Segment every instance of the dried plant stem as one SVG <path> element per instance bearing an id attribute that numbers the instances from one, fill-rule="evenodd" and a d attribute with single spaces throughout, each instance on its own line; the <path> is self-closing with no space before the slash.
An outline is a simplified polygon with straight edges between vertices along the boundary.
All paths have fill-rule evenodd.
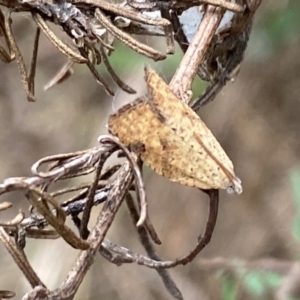
<path id="1" fill-rule="evenodd" d="M 174 298 L 179 300 L 183 300 L 183 297 L 180 291 L 171 277 L 168 271 L 164 269 L 156 269 L 164 284 L 166 288 L 169 292 Z M 150 240 L 146 230 L 144 227 L 141 226 L 137 228 L 137 230 L 140 241 L 145 249 L 149 257 L 150 258 L 157 261 L 161 261 L 155 250 Z M 126 202 L 132 218 L 134 226 L 138 220 L 138 211 L 135 206 L 131 195 L 127 193 L 126 198 Z"/>
<path id="2" fill-rule="evenodd" d="M 243 7 L 237 4 L 230 1 L 225 0 L 206 0 L 202 2 L 204 2 L 211 5 L 218 6 L 233 12 L 239 13 L 243 11 Z"/>
<path id="3" fill-rule="evenodd" d="M 190 101 L 192 96 L 191 91 L 193 81 L 197 73 L 198 68 L 205 56 L 208 47 L 211 40 L 217 29 L 225 11 L 224 9 L 217 7 L 212 6 L 208 6 L 202 19 L 200 26 L 188 48 L 178 68 L 169 85 L 172 91 L 177 97 L 181 99 L 187 103 Z"/>
<path id="4" fill-rule="evenodd" d="M 93 182 L 89 189 L 88 193 L 87 198 L 83 212 L 81 225 L 80 228 L 80 235 L 83 239 L 87 239 L 89 233 L 88 229 L 88 225 L 92 208 L 94 204 L 94 199 L 96 191 L 98 187 L 98 183 L 101 172 L 102 169 L 107 157 L 106 158 L 107 155 L 103 156 L 105 157 L 101 157 L 97 165 L 95 174 Z"/>
<path id="5" fill-rule="evenodd" d="M 36 31 L 35 37 L 33 50 L 31 63 L 29 73 L 28 79 L 29 81 L 29 87 L 33 94 L 35 93 L 35 79 L 37 60 L 38 50 L 40 34 L 40 28 L 37 28 Z"/>
<path id="6" fill-rule="evenodd" d="M 37 13 L 32 13 L 33 18 L 36 23 L 43 32 L 53 44 L 54 44 L 57 49 L 68 57 L 73 61 L 77 63 L 86 63 L 87 59 L 86 58 L 82 56 L 60 40 L 54 33 L 47 24 L 45 20 Z"/>
<path id="7" fill-rule="evenodd" d="M 105 81 L 103 77 L 101 76 L 92 62 L 88 59 L 86 62 L 86 64 L 89 69 L 96 80 L 98 84 L 99 84 L 105 89 L 106 93 L 112 96 L 114 96 L 115 93 L 114 92 Z M 88 57 L 88 54 L 86 50 L 82 47 L 80 47 L 79 50 L 82 55 L 86 57 Z"/>
<path id="8" fill-rule="evenodd" d="M 68 59 L 61 68 L 56 74 L 48 83 L 44 85 L 44 89 L 45 91 L 49 89 L 55 85 L 62 82 L 63 81 L 68 78 L 73 74 L 73 70 L 72 68 L 74 64 L 74 62 L 70 59 Z"/>
<path id="9" fill-rule="evenodd" d="M 192 261 L 199 253 L 209 242 L 212 236 L 215 227 L 218 214 L 219 196 L 219 190 L 209 190 L 204 192 L 209 195 L 210 200 L 209 207 L 209 215 L 205 230 L 203 236 L 199 236 L 197 245 L 190 251 L 190 253 L 182 257 L 172 261 L 161 261 L 149 258 L 131 251 L 123 247 L 121 248 L 111 243 L 104 244 L 106 250 L 111 250 L 117 257 L 116 261 L 120 264 L 124 262 L 125 263 L 131 263 L 135 262 L 141 265 L 151 268 L 157 269 L 172 268 L 178 265 L 184 265 Z"/>
<path id="10" fill-rule="evenodd" d="M 48 194 L 39 190 L 38 188 L 29 187 L 28 196 L 28 200 L 31 202 L 33 206 L 37 208 L 40 213 L 44 216 L 48 223 L 54 227 L 55 229 L 65 241 L 73 247 L 77 249 L 89 249 L 89 244 L 85 241 L 81 239 L 68 227 L 64 224 L 66 216 L 65 216 L 64 212 L 61 208 L 52 197 Z M 53 215 L 52 211 L 49 208 L 45 201 L 54 206 L 57 215 Z"/>
<path id="11" fill-rule="evenodd" d="M 118 16 L 122 16 L 124 17 L 140 23 L 149 25 L 158 26 L 163 26 L 163 27 L 171 25 L 169 21 L 165 19 L 157 18 L 153 18 L 146 15 L 142 15 L 141 13 L 136 13 L 136 12 L 129 9 L 120 8 L 120 6 L 109 2 L 105 0 L 73 0 L 69 1 L 72 3 L 76 3 L 89 4 L 111 12 Z"/>
<path id="12" fill-rule="evenodd" d="M 98 22 L 104 27 L 113 35 L 117 37 L 122 42 L 130 47 L 137 52 L 153 59 L 156 61 L 158 60 L 162 60 L 166 58 L 166 56 L 157 51 L 150 47 L 139 42 L 126 33 L 124 32 L 120 29 L 112 24 L 106 16 L 98 9 L 96 9 L 95 13 L 95 17 L 96 17 Z"/>
<path id="13" fill-rule="evenodd" d="M 26 257 L 21 251 L 17 249 L 16 245 L 11 241 L 9 236 L 6 232 L 4 228 L 0 226 L 0 239 L 9 253 L 11 255 L 15 262 L 23 273 L 30 284 L 33 288 L 37 286 L 41 286 L 45 287 L 45 286 L 32 268 Z"/>
<path id="14" fill-rule="evenodd" d="M 96 255 L 103 240 L 110 226 L 114 219 L 115 215 L 123 201 L 126 194 L 133 180 L 133 177 L 131 172 L 129 163 L 125 163 L 121 169 L 110 190 L 107 199 L 103 208 L 97 219 L 96 223 L 87 240 L 90 245 L 90 248 L 79 255 L 74 266 L 63 283 L 60 289 L 60 294 L 63 299 L 68 299 L 75 294 L 83 279 L 86 273 L 92 264 L 95 256 Z"/>
<path id="15" fill-rule="evenodd" d="M 137 190 L 141 204 L 141 210 L 140 217 L 137 223 L 137 226 L 142 226 L 145 221 L 147 217 L 147 205 L 145 189 L 144 184 L 141 173 L 136 161 L 133 157 L 134 154 L 131 154 L 129 150 L 115 137 L 111 136 L 107 136 L 103 135 L 105 136 L 100 136 L 98 139 L 101 144 L 101 142 L 103 143 L 107 141 L 112 142 L 118 146 L 124 153 L 131 165 L 132 169 L 132 171 L 134 174 Z"/>
<path id="16" fill-rule="evenodd" d="M 213 258 L 198 258 L 195 262 L 196 266 L 204 272 L 215 272 L 221 269 L 230 270 L 234 271 L 242 269 L 247 271 L 250 270 L 255 270 L 261 272 L 275 272 L 282 275 L 288 275 L 289 271 L 290 273 L 295 265 L 298 269 L 300 267 L 300 263 L 292 261 L 282 260 L 271 258 L 263 258 L 258 260 L 248 261 L 240 259 L 230 259 L 223 257 L 215 257 Z M 102 245 L 106 252 L 110 252 L 111 258 L 109 261 L 118 265 L 120 265 L 123 263 L 136 263 L 143 266 L 151 268 L 160 268 L 157 261 L 143 255 L 141 255 L 123 247 L 120 247 L 113 243 L 105 239 Z"/>
<path id="17" fill-rule="evenodd" d="M 106 67 L 107 70 L 117 85 L 123 90 L 130 94 L 135 94 L 136 92 L 136 91 L 122 81 L 115 72 L 110 63 L 105 52 L 104 48 L 101 46 L 100 45 L 99 50 L 103 62 Z"/>
<path id="18" fill-rule="evenodd" d="M 15 55 L 16 59 L 19 69 L 21 77 L 21 81 L 22 83 L 27 96 L 28 101 L 33 102 L 37 101 L 36 100 L 33 94 L 31 89 L 32 85 L 29 82 L 29 78 L 25 64 L 23 60 L 23 58 L 19 48 L 16 42 L 12 31 L 11 24 L 12 21 L 10 17 L 11 12 L 9 12 L 7 17 L 5 19 L 5 28 L 9 43 L 9 47 L 11 50 Z"/>
<path id="19" fill-rule="evenodd" d="M 238 3 L 234 3 L 230 1 L 224 0 L 181 0 L 175 1 L 161 0 L 151 1 L 147 0 L 143 2 L 144 1 L 130 0 L 126 0 L 130 6 L 140 10 L 153 11 L 160 9 L 168 9 L 166 10 L 175 9 L 187 9 L 191 7 L 196 6 L 208 4 L 220 7 L 233 12 L 239 13 L 243 11 L 243 6 L 239 5 Z"/>

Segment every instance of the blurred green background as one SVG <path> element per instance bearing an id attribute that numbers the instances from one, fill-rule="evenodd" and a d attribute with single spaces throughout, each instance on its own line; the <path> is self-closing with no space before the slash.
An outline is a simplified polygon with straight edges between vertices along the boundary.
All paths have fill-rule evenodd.
<path id="1" fill-rule="evenodd" d="M 234 83 L 228 83 L 216 100 L 201 110 L 201 117 L 216 136 L 234 163 L 237 176 L 242 179 L 244 190 L 241 196 L 230 196 L 221 191 L 220 211 L 215 233 L 211 242 L 192 263 L 169 270 L 186 300 L 208 299 L 225 300 L 248 299 L 272 299 L 283 300 L 300 299 L 300 269 L 298 259 L 300 255 L 300 144 L 299 140 L 300 118 L 300 34 L 300 1 L 264 0 L 256 16 L 250 42 L 240 74 Z M 66 60 L 43 35 L 39 53 L 36 86 L 37 103 L 27 103 L 15 62 L 8 65 L 1 64 L 0 71 L 0 156 L 0 181 L 13 176 L 30 176 L 30 165 L 43 156 L 85 149 L 97 145 L 97 135 L 108 132 L 105 126 L 109 114 L 137 97 L 118 91 L 113 98 L 106 95 L 85 67 L 75 66 L 75 73 L 70 79 L 45 93 L 42 88 Z M 147 170 L 145 177 L 151 218 L 163 242 L 157 249 L 162 259 L 173 259 L 186 253 L 194 244 L 206 221 L 207 213 L 207 200 L 205 195 L 194 189 L 175 184 Z M 139 299 L 171 299 L 154 270 L 131 264 L 116 267 L 99 256 L 79 290 L 75 299 L 112 299 L 116 300 Z M 58 287 L 71 267 L 78 253 L 62 241 L 39 241 L 29 240 L 26 249 L 29 259 L 38 274 L 51 290 Z M 182 55 L 180 50 L 164 62 L 154 63 L 119 44 L 117 50 L 110 58 L 112 65 L 124 81 L 137 90 L 139 95 L 145 92 L 143 65 L 151 63 L 167 82 L 172 76 Z M 109 238 L 120 245 L 144 253 L 126 210 L 122 208 L 109 232 Z M 30 288 L 4 248 L 0 247 L 1 259 L 0 288 L 17 291 L 17 300 Z M 29 62 L 34 30 L 34 25 L 29 15 L 14 15 L 13 28 L 25 59 Z M 13 202 L 15 209 L 27 209 L 28 203 L 16 193 L 0 199 Z M 146 37 L 142 40 L 164 51 L 165 44 L 163 40 Z M 194 85 L 194 93 L 199 94 L 205 87 L 198 79 Z M 100 208 L 96 208 L 93 215 L 97 216 Z M 10 216 L 1 214 L 2 219 Z"/>

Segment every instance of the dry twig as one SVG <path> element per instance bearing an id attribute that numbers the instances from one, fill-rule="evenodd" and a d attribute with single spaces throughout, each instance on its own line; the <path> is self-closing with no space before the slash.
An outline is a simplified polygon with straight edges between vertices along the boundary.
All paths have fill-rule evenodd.
<path id="1" fill-rule="evenodd" d="M 99 141 L 101 146 L 83 151 L 43 158 L 32 166 L 33 177 L 6 179 L 0 186 L 0 195 L 17 190 L 22 191 L 32 206 L 29 217 L 25 218 L 25 213 L 21 212 L 8 222 L 0 224 L 0 238 L 34 289 L 25 295 L 23 299 L 72 299 L 99 251 L 107 260 L 119 265 L 123 263 L 137 263 L 147 267 L 156 269 L 170 294 L 177 299 L 184 299 L 166 269 L 191 262 L 202 249 L 209 243 L 215 227 L 218 211 L 219 191 L 212 189 L 206 191 L 210 199 L 209 215 L 204 234 L 199 236 L 197 244 L 188 254 L 173 261 L 160 261 L 148 236 L 156 243 L 161 243 L 147 213 L 147 202 L 139 159 L 113 136 L 100 136 Z M 174 93 L 187 103 L 191 98 L 191 86 L 196 73 L 206 68 L 207 74 L 202 76 L 205 80 L 213 74 L 213 82 L 219 82 L 221 89 L 232 76 L 233 67 L 238 65 L 241 61 L 244 49 L 239 52 L 241 54 L 236 61 L 222 61 L 225 71 L 214 70 L 217 74 L 210 72 L 214 63 L 227 56 L 229 50 L 228 45 L 234 45 L 234 50 L 238 51 L 237 41 L 242 37 L 245 41 L 254 14 L 261 0 L 231 1 L 219 0 L 187 1 L 129 1 L 124 5 L 118 5 L 102 0 L 64 0 L 51 2 L 43 0 L 0 0 L 0 6 L 6 6 L 16 12 L 29 12 L 37 25 L 30 71 L 27 72 L 23 58 L 12 31 L 10 14 L 5 17 L 0 9 L 0 34 L 7 44 L 8 51 L 0 44 L 0 60 L 7 62 L 17 59 L 23 85 L 29 101 L 34 101 L 34 81 L 40 31 L 44 33 L 58 50 L 68 57 L 68 62 L 48 86 L 61 82 L 71 74 L 71 68 L 74 63 L 86 64 L 96 79 L 110 95 L 114 92 L 97 71 L 96 66 L 103 62 L 111 76 L 120 88 L 130 93 L 135 92 L 120 79 L 109 64 L 108 55 L 114 50 L 113 43 L 115 37 L 137 52 L 156 60 L 165 59 L 165 55 L 135 40 L 130 34 L 144 34 L 165 36 L 167 45 L 166 53 L 173 53 L 174 49 L 173 35 L 180 26 L 177 16 L 184 10 L 199 4 L 206 11 L 199 28 L 170 84 Z M 52 239 L 61 237 L 73 247 L 82 250 L 65 280 L 57 290 L 49 291 L 35 273 L 28 262 L 24 251 L 27 238 Z M 139 254 L 104 239 L 124 198 L 127 203 L 142 244 L 147 251 L 148 257 Z M 76 177 L 80 178 L 94 172 L 93 182 L 86 182 L 51 192 L 47 192 L 58 180 L 65 183 L 69 179 Z M 217 39 L 219 24 L 226 9 L 236 12 L 228 34 Z M 62 42 L 50 29 L 46 22 L 56 23 L 74 41 L 72 46 Z M 117 164 L 104 169 L 104 165 L 111 154 L 121 150 L 127 160 L 123 165 Z M 95 225 L 89 224 L 92 207 L 104 203 Z M 67 216 L 71 216 L 79 231 L 79 236 L 64 224 Z M 162 17 L 149 17 L 143 13 L 154 10 L 160 10 Z M 62 203 L 58 202 L 59 196 L 77 193 Z M 134 203 L 128 190 L 136 191 L 138 204 Z M 201 98 L 192 108 L 196 109 L 208 101 Z M 0 291 L 0 297 L 12 297 L 12 292 Z M 0 207 L 7 210 L 12 204 L 7 203 Z M 16 240 L 14 244 L 9 236 L 14 236 Z M 176 38 L 180 41 L 180 29 Z"/>

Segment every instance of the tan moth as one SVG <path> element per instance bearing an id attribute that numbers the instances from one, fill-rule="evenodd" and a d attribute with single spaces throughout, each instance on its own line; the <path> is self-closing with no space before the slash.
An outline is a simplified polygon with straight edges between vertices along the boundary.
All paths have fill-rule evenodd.
<path id="1" fill-rule="evenodd" d="M 150 67 L 145 67 L 148 95 L 146 99 L 138 99 L 131 103 L 126 105 L 110 116 L 108 123 L 109 131 L 120 139 L 120 141 L 137 153 L 146 164 L 159 174 L 181 184 L 202 189 L 225 189 L 230 193 L 235 192 L 239 194 L 242 190 L 241 181 L 235 176 L 232 162 L 211 132 L 195 112 L 185 103 L 177 98 L 171 91 L 168 85 Z"/>

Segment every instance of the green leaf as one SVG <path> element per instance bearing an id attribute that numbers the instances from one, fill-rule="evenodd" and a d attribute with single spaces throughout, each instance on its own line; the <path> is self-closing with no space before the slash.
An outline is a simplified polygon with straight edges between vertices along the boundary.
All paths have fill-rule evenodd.
<path id="1" fill-rule="evenodd" d="M 235 281 L 231 278 L 226 278 L 222 286 L 222 300 L 234 300 L 236 299 L 237 289 L 237 285 Z"/>
<path id="2" fill-rule="evenodd" d="M 264 295 L 268 289 L 276 287 L 279 285 L 282 278 L 279 274 L 272 272 L 268 272 L 260 273 L 256 271 L 250 271 L 245 275 L 244 280 L 244 284 L 247 289 L 253 296 L 260 297 L 264 296 Z"/>

